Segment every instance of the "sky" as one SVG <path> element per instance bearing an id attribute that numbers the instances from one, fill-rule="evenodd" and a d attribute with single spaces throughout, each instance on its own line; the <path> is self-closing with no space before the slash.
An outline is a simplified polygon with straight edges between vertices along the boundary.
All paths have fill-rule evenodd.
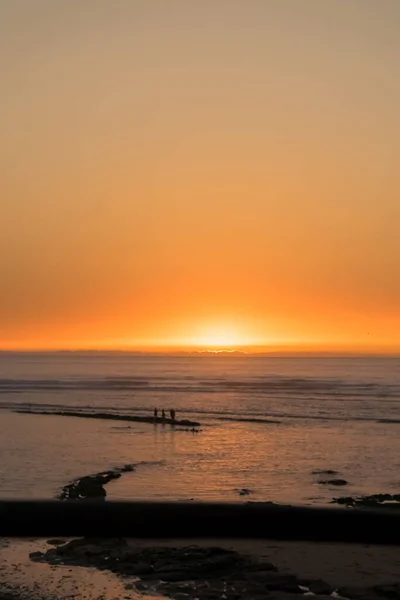
<path id="1" fill-rule="evenodd" d="M 400 4 L 399 0 L 12 0 L 0 0 L 0 195 L 0 349 L 204 347 L 313 348 L 322 349 L 400 352 L 400 186 L 398 167 L 400 144 Z"/>

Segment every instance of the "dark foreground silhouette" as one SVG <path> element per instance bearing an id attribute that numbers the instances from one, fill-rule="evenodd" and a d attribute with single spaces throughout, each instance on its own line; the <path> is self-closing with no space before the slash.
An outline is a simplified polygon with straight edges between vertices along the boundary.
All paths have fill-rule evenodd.
<path id="1" fill-rule="evenodd" d="M 126 421 L 133 422 L 155 424 L 169 424 L 175 426 L 175 425 L 183 427 L 200 427 L 200 423 L 188 420 L 173 420 L 170 418 L 165 418 L 150 416 L 137 416 L 106 413 L 85 413 L 70 411 L 40 411 L 20 410 L 16 410 L 17 413 L 30 414 L 60 416 L 111 420 Z"/>

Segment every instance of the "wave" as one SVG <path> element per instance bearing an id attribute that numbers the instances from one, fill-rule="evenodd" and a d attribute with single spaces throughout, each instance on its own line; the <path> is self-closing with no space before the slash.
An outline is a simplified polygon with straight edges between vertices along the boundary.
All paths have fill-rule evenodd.
<path id="1" fill-rule="evenodd" d="M 221 378 L 197 379 L 191 376 L 155 376 L 147 377 L 118 376 L 118 377 L 54 379 L 22 379 L 0 378 L 0 394 L 19 393 L 78 391 L 140 392 L 191 393 L 214 394 L 221 393 L 250 394 L 281 396 L 292 395 L 296 397 L 312 394 L 316 398 L 322 396 L 340 400 L 344 398 L 356 400 L 366 398 L 374 398 L 397 399 L 400 395 L 400 385 L 395 384 L 370 382 L 352 382 L 334 379 L 299 378 L 291 377 L 255 377 L 248 379 L 225 379 Z"/>
<path id="2" fill-rule="evenodd" d="M 222 416 L 220 417 L 216 417 L 217 420 L 227 421 L 244 422 L 250 423 L 271 424 L 279 424 L 282 422 L 278 420 L 268 419 L 266 419 L 254 417 L 234 417 Z"/>

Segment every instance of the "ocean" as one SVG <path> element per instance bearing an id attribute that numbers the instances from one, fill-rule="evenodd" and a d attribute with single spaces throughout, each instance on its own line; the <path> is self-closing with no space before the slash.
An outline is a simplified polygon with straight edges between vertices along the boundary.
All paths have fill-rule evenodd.
<path id="1" fill-rule="evenodd" d="M 132 463 L 136 470 L 106 485 L 108 499 L 235 501 L 270 501 L 302 505 L 329 504 L 334 496 L 400 492 L 400 358 L 289 358 L 221 356 L 177 357 L 136 356 L 128 353 L 4 353 L 0 353 L 0 498 L 54 498 L 66 484 L 76 478 Z M 197 433 L 166 425 L 35 414 L 39 411 L 67 410 L 150 416 L 155 408 L 176 409 L 177 417 L 201 422 Z M 336 477 L 349 481 L 343 489 L 320 482 L 330 477 L 321 473 L 327 470 L 337 471 Z M 239 494 L 244 488 L 250 492 L 244 497 Z M 28 410 L 30 414 L 20 414 L 16 410 Z"/>

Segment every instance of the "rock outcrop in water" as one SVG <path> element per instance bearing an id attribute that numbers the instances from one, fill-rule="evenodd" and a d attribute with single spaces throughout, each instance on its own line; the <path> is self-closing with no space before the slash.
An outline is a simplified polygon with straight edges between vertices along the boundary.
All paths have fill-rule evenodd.
<path id="1" fill-rule="evenodd" d="M 108 420 L 125 421 L 142 423 L 168 425 L 192 428 L 201 426 L 201 423 L 188 420 L 173 420 L 169 418 L 164 418 L 149 416 L 138 416 L 107 413 L 85 413 L 73 411 L 42 411 L 20 410 L 16 410 L 15 413 L 30 414 L 43 415 L 60 416 Z"/>
<path id="2" fill-rule="evenodd" d="M 123 473 L 135 471 L 134 465 L 129 464 L 122 467 L 92 475 L 82 477 L 63 487 L 62 491 L 56 499 L 63 500 L 76 500 L 93 499 L 104 500 L 106 496 L 106 491 L 103 486 L 113 480 L 120 478 Z"/>
<path id="3" fill-rule="evenodd" d="M 253 493 L 252 490 L 251 490 L 247 488 L 243 488 L 239 489 L 234 490 L 241 496 L 245 496 L 249 495 Z"/>
<path id="4" fill-rule="evenodd" d="M 395 509 L 400 510 L 400 494 L 389 494 L 377 494 L 354 497 L 350 496 L 346 497 L 333 498 L 331 502 L 341 505 L 358 508 L 374 508 Z"/>
<path id="5" fill-rule="evenodd" d="M 323 485 L 343 486 L 348 485 L 348 481 L 343 479 L 330 479 L 328 480 L 324 480 L 318 481 L 318 484 Z"/>
<path id="6" fill-rule="evenodd" d="M 335 470 L 331 469 L 328 469 L 324 470 L 313 470 L 312 473 L 314 475 L 338 475 L 338 472 Z"/>

